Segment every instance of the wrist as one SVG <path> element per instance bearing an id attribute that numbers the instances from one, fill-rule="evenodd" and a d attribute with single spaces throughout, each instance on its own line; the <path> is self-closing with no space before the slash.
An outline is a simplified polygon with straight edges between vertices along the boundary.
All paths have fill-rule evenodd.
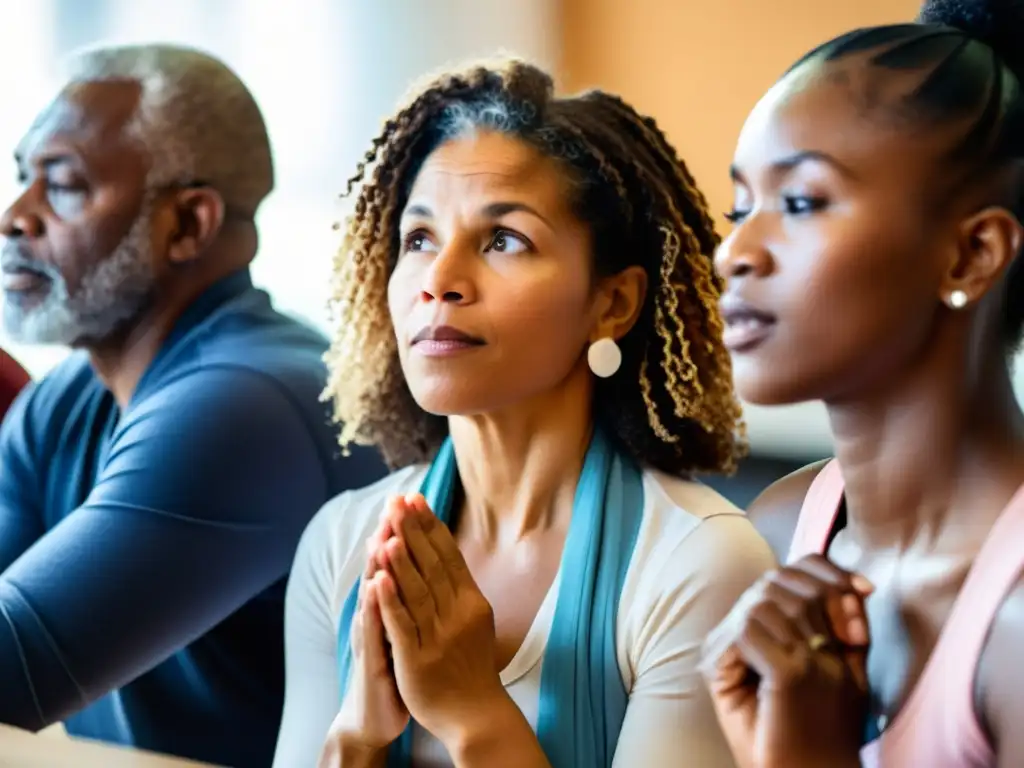
<path id="1" fill-rule="evenodd" d="M 463 719 L 450 735 L 441 739 L 456 766 L 501 765 L 503 756 L 508 757 L 507 745 L 530 741 L 537 742 L 528 720 L 503 688 L 500 695 L 487 705 L 474 708 L 474 712 Z"/>
<path id="2" fill-rule="evenodd" d="M 387 747 L 379 747 L 368 745 L 349 735 L 341 735 L 337 742 L 337 751 L 341 768 L 384 768 L 386 764 Z"/>

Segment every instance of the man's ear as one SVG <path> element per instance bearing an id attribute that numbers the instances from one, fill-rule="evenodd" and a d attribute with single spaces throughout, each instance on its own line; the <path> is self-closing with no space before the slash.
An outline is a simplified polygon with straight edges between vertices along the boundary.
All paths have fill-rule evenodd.
<path id="1" fill-rule="evenodd" d="M 220 194 L 211 187 L 195 187 L 178 191 L 174 198 L 174 208 L 176 215 L 176 229 L 172 231 L 168 247 L 168 260 L 174 264 L 182 264 L 192 262 L 201 256 L 218 235 L 223 224 L 225 213 L 225 204 Z"/>

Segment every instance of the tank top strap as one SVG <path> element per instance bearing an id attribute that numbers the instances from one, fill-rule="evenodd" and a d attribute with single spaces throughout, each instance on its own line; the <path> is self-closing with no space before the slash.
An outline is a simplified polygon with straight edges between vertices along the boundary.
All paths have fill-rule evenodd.
<path id="1" fill-rule="evenodd" d="M 937 675 L 922 680 L 920 695 L 924 700 L 938 699 L 945 702 L 947 733 L 957 734 L 962 749 L 976 759 L 991 755 L 990 746 L 978 722 L 975 707 L 976 671 L 992 625 L 1005 598 L 1017 582 L 1024 567 L 1024 489 L 1022 485 L 999 517 L 979 551 L 959 593 L 934 651 Z"/>
<path id="2" fill-rule="evenodd" d="M 825 550 L 836 521 L 843 498 L 844 486 L 841 470 L 837 460 L 831 459 L 819 472 L 811 484 L 803 502 L 786 562 L 793 562 L 810 554 L 823 554 Z"/>

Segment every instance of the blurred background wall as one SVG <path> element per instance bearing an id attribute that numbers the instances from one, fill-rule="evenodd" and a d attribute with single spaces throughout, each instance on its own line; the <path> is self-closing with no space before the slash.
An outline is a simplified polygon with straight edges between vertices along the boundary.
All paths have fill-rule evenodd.
<path id="1" fill-rule="evenodd" d="M 716 215 L 729 209 L 732 200 L 726 170 L 738 132 L 749 109 L 791 62 L 818 43 L 853 27 L 913 19 L 918 0 L 843 0 L 826 4 L 812 0 L 720 0 L 704 3 L 665 0 L 256 0 L 34 0 L 5 6 L 8 33 L 0 57 L 6 99 L 0 102 L 0 152 L 13 145 L 35 112 L 52 95 L 50 78 L 56 58 L 72 49 L 99 42 L 173 41 L 196 45 L 221 57 L 246 80 L 264 110 L 276 151 L 278 187 L 261 214 L 262 247 L 253 274 L 282 307 L 324 327 L 327 279 L 337 238 L 329 226 L 338 217 L 337 194 L 382 121 L 412 81 L 445 64 L 502 50 L 525 56 L 552 70 L 564 91 L 598 87 L 617 92 L 658 119 L 708 195 Z M 735 479 L 714 482 L 741 504 L 784 472 L 829 453 L 827 426 L 820 406 L 747 410 L 754 453 Z M 37 377 L 65 355 L 64 350 L 12 346 L 0 339 Z M 5 206 L 15 191 L 13 164 L 0 177 L 0 200 Z"/>

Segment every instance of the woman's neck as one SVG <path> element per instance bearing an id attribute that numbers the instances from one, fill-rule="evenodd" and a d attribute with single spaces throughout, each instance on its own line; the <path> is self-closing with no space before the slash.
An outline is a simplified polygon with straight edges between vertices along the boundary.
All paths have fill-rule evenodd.
<path id="1" fill-rule="evenodd" d="M 515 542 L 552 529 L 566 531 L 571 516 L 576 487 L 593 431 L 592 412 L 592 385 L 585 370 L 573 373 L 558 389 L 501 412 L 475 416 L 450 417 L 449 423 L 465 499 L 459 522 L 460 535 L 472 537 L 488 547 Z"/>
<path id="2" fill-rule="evenodd" d="M 999 513 L 1024 479 L 1024 419 L 1014 396 L 1009 370 L 1001 355 L 991 355 L 987 363 L 964 354 L 959 358 L 936 351 L 886 388 L 856 402 L 827 404 L 838 458 L 844 473 L 848 534 L 864 548 L 905 550 L 915 543 L 927 547 L 951 528 L 990 523 L 983 515 Z"/>

